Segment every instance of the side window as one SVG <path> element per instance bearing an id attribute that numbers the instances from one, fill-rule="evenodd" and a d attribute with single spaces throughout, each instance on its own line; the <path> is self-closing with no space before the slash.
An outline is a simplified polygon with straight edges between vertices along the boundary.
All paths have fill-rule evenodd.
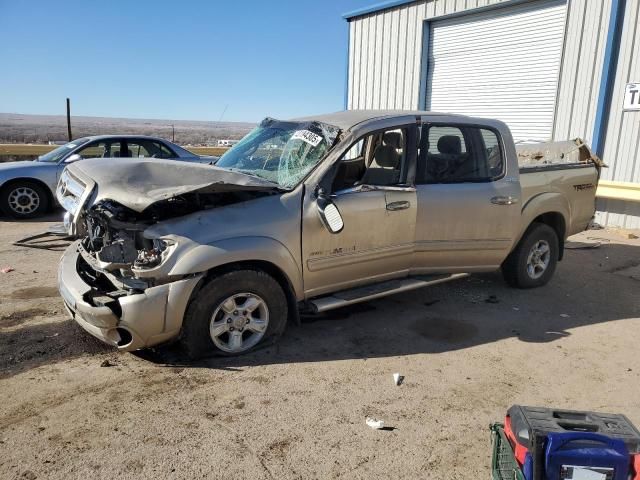
<path id="1" fill-rule="evenodd" d="M 503 174 L 504 165 L 498 137 L 493 131 L 476 127 L 435 125 L 425 125 L 422 129 L 422 133 L 419 145 L 419 150 L 416 180 L 417 184 L 443 183 L 488 182 Z"/>
<path id="2" fill-rule="evenodd" d="M 480 129 L 483 143 L 484 151 L 487 160 L 489 176 L 492 178 L 496 178 L 501 177 L 504 173 L 504 162 L 502 152 L 500 145 L 499 139 L 496 133 L 487 129 Z"/>
<path id="3" fill-rule="evenodd" d="M 96 158 L 100 158 L 105 157 L 106 150 L 106 146 L 105 142 L 94 142 L 76 152 L 76 153 L 80 155 L 83 159 Z"/>
<path id="4" fill-rule="evenodd" d="M 143 141 L 139 141 L 127 141 L 127 148 L 128 150 L 126 155 L 121 155 L 123 156 L 136 158 L 141 157 L 150 157 L 152 156 L 149 151 L 147 147 L 147 142 Z"/>
<path id="5" fill-rule="evenodd" d="M 152 150 L 152 156 L 155 158 L 160 158 L 164 159 L 177 158 L 177 155 L 173 153 L 170 149 L 163 144 L 158 142 L 150 142 Z"/>
<path id="6" fill-rule="evenodd" d="M 140 157 L 155 158 L 175 158 L 176 156 L 165 146 L 158 142 L 148 140 L 144 140 L 135 140 L 127 141 L 128 152 L 130 157 L 136 158 Z"/>
<path id="7" fill-rule="evenodd" d="M 343 156 L 339 163 L 333 186 L 333 192 L 363 184 L 379 186 L 390 186 L 402 183 L 406 173 L 406 129 L 394 129 L 385 131 L 372 133 L 362 138 L 351 147 Z"/>
<path id="8" fill-rule="evenodd" d="M 97 142 L 93 142 L 77 152 L 79 154 L 85 159 L 94 158 L 99 158 L 120 157 L 120 141 L 99 141 Z"/>

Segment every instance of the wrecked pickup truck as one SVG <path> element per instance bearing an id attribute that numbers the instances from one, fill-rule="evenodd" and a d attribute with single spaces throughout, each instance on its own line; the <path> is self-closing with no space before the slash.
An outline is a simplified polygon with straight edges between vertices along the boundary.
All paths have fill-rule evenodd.
<path id="1" fill-rule="evenodd" d="M 121 350 L 136 350 L 177 339 L 191 356 L 240 354 L 277 338 L 301 310 L 319 312 L 500 268 L 509 284 L 523 289 L 547 284 L 563 254 L 565 238 L 586 229 L 594 213 L 595 192 L 602 163 L 579 141 L 521 146 L 518 152 L 506 125 L 499 121 L 417 111 L 349 111 L 288 121 L 266 119 L 213 166 L 141 159 L 89 160 L 68 166 L 58 187 L 59 202 L 69 208 L 81 239 L 71 245 L 61 259 L 58 288 L 71 315 L 91 334 Z"/>

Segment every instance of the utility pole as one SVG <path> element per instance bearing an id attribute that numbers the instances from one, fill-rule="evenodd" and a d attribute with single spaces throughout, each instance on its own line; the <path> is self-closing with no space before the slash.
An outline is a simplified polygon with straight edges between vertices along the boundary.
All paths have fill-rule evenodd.
<path id="1" fill-rule="evenodd" d="M 222 121 L 223 117 L 227 110 L 229 106 L 230 105 L 226 104 L 220 116 L 219 121 Z"/>
<path id="2" fill-rule="evenodd" d="M 66 97 L 66 110 L 67 120 L 68 140 L 69 142 L 72 141 L 71 121 L 70 112 L 70 99 Z"/>
<path id="3" fill-rule="evenodd" d="M 172 129 L 172 142 L 175 143 L 175 129 L 174 124 L 171 125 Z"/>

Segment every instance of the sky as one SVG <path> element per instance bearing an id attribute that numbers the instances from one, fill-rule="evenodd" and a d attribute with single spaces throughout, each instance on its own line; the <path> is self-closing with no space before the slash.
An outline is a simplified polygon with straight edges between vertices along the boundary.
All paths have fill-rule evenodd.
<path id="1" fill-rule="evenodd" d="M 237 0 L 233 1 L 175 0 L 96 1 L 84 0 L 0 0 L 0 112 L 32 114 L 65 114 L 65 97 L 71 98 L 72 115 L 188 120 L 258 121 L 266 116 L 285 118 L 343 109 L 347 44 L 347 22 L 341 17 L 345 13 L 380 0 Z"/>

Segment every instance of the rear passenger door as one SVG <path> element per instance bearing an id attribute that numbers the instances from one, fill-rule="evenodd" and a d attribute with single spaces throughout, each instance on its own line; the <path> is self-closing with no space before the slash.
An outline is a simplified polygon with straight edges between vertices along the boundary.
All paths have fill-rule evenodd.
<path id="1" fill-rule="evenodd" d="M 412 273 L 445 271 L 450 272 L 462 272 L 491 269 L 499 266 L 511 248 L 520 221 L 521 195 L 517 172 L 508 172 L 503 142 L 498 132 L 487 127 L 461 124 L 431 124 L 421 126 L 416 173 L 416 183 L 418 207 L 416 229 L 415 263 Z"/>

